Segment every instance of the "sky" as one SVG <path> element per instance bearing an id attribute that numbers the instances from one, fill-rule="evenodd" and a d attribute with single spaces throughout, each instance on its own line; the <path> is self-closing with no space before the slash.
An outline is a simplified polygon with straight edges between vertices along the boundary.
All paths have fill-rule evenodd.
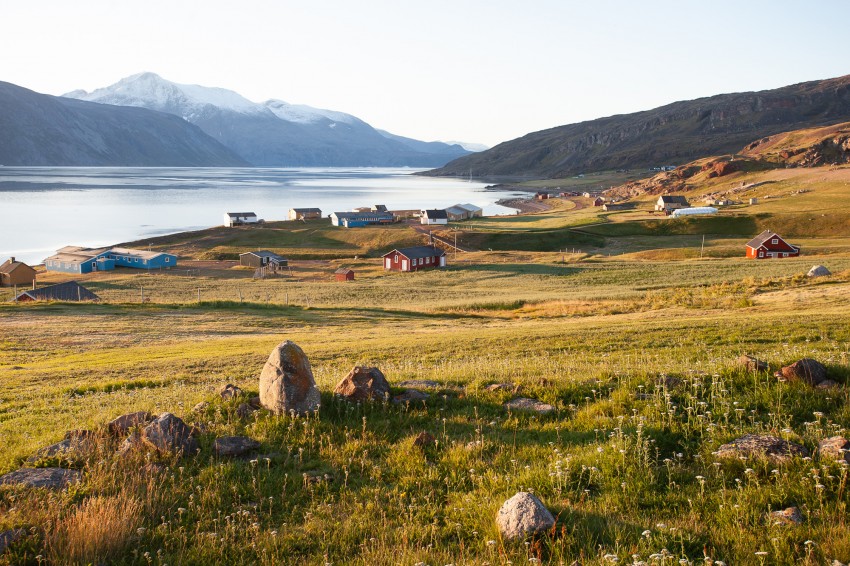
<path id="1" fill-rule="evenodd" d="M 174 82 L 228 88 L 258 103 L 271 98 L 350 113 L 378 128 L 417 139 L 483 143 L 492 146 L 534 131 L 595 118 L 650 109 L 672 102 L 730 92 L 760 90 L 850 74 L 846 45 L 850 1 L 722 0 L 703 1 L 561 0 L 239 0 L 0 0 L 0 80 L 54 96 L 77 89 L 93 90 L 148 70 Z"/>

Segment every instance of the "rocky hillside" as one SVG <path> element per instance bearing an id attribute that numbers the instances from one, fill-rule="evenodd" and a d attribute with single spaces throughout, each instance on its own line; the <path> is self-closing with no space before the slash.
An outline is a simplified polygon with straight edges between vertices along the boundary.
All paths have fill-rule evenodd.
<path id="1" fill-rule="evenodd" d="M 115 107 L 41 94 L 6 82 L 0 82 L 0 165 L 36 166 L 247 166 L 244 160 L 193 125 L 175 116 L 140 108 Z"/>
<path id="2" fill-rule="evenodd" d="M 583 172 L 630 168 L 647 168 L 665 165 L 681 165 L 703 156 L 735 152 L 752 140 L 794 129 L 828 125 L 850 120 L 850 75 L 832 79 L 802 83 L 773 90 L 720 95 L 688 101 L 677 102 L 648 111 L 608 117 L 554 128 L 529 134 L 521 138 L 503 143 L 487 151 L 463 157 L 427 174 L 438 176 L 473 175 L 478 177 L 497 176 L 523 176 L 537 178 L 556 178 L 570 176 Z"/>
<path id="3" fill-rule="evenodd" d="M 810 167 L 850 163 L 850 121 L 831 126 L 790 131 L 762 138 L 747 145 L 734 154 L 703 158 L 678 167 L 671 171 L 662 172 L 650 178 L 634 181 L 607 191 L 612 196 L 633 197 L 645 194 L 665 194 L 675 192 L 687 192 L 704 181 L 738 172 L 762 171 L 779 168 Z"/>

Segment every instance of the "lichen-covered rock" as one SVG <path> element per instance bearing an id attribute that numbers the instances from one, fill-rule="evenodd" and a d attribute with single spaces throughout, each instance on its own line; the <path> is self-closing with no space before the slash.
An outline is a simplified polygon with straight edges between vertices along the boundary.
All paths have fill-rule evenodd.
<path id="1" fill-rule="evenodd" d="M 773 436 L 767 435 L 747 434 L 719 447 L 713 454 L 718 458 L 756 458 L 761 457 L 780 462 L 796 456 L 804 457 L 809 456 L 808 450 L 801 445 Z"/>
<path id="2" fill-rule="evenodd" d="M 794 507 L 789 507 L 783 510 L 774 511 L 770 513 L 770 517 L 773 522 L 779 524 L 794 525 L 803 523 L 803 516 L 801 510 L 796 506 Z"/>
<path id="3" fill-rule="evenodd" d="M 838 461 L 842 461 L 850 463 L 850 441 L 842 436 L 834 436 L 819 441 L 818 452 L 822 460 L 824 457 Z"/>
<path id="4" fill-rule="evenodd" d="M 170 413 L 164 413 L 144 428 L 142 432 L 142 440 L 148 445 L 163 453 L 175 453 L 189 456 L 194 455 L 197 449 L 197 442 L 192 436 L 190 427 L 181 419 Z"/>
<path id="5" fill-rule="evenodd" d="M 781 368 L 775 375 L 788 381 L 802 381 L 810 385 L 815 386 L 827 379 L 827 371 L 825 366 L 816 360 L 809 358 L 804 358 L 792 364 Z"/>
<path id="6" fill-rule="evenodd" d="M 78 482 L 82 476 L 81 471 L 54 467 L 55 468 L 22 468 L 4 475 L 0 477 L 0 484 L 11 485 L 21 485 L 52 489 L 61 489 L 71 483 Z"/>
<path id="7" fill-rule="evenodd" d="M 226 436 L 217 438 L 214 442 L 214 449 L 216 454 L 221 457 L 235 457 L 242 456 L 256 450 L 260 447 L 260 442 L 245 436 Z"/>
<path id="8" fill-rule="evenodd" d="M 497 526 L 503 538 L 507 540 L 521 539 L 533 534 L 550 529 L 555 525 L 555 518 L 551 513 L 535 495 L 527 492 L 519 492 L 505 502 L 498 511 L 496 520 Z"/>
<path id="9" fill-rule="evenodd" d="M 146 411 L 140 411 L 122 415 L 109 422 L 107 426 L 110 433 L 115 436 L 122 436 L 127 434 L 132 428 L 149 423 L 154 418 L 152 414 Z"/>
<path id="10" fill-rule="evenodd" d="M 271 353 L 263 368 L 259 381 L 260 401 L 263 407 L 277 414 L 291 414 L 304 415 L 318 410 L 321 402 L 320 392 L 316 386 L 308 358 L 297 344 L 287 340 L 276 347 Z"/>
<path id="11" fill-rule="evenodd" d="M 753 372 L 768 371 L 768 363 L 752 356 L 744 354 L 739 357 L 737 361 L 739 365 L 743 366 L 748 371 Z"/>
<path id="12" fill-rule="evenodd" d="M 352 402 L 362 402 L 388 399 L 390 395 L 390 385 L 380 370 L 375 367 L 364 367 L 356 366 L 337 384 L 333 392 L 334 394 Z"/>
<path id="13" fill-rule="evenodd" d="M 509 410 L 520 411 L 528 411 L 540 414 L 547 414 L 555 410 L 554 406 L 547 404 L 535 399 L 527 398 L 517 398 L 505 403 L 504 407 Z"/>

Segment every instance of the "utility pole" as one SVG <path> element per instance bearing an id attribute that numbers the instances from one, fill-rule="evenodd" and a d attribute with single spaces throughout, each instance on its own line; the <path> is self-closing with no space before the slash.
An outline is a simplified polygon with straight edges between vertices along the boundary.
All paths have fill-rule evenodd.
<path id="1" fill-rule="evenodd" d="M 702 260 L 704 247 L 705 239 L 705 235 L 703 235 L 702 239 L 702 243 L 700 253 L 700 257 Z"/>

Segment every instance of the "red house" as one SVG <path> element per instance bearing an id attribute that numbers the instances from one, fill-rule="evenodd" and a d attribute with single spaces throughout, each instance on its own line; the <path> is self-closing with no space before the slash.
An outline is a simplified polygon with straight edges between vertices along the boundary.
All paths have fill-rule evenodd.
<path id="1" fill-rule="evenodd" d="M 446 255 L 444 251 L 433 246 L 418 246 L 408 248 L 396 249 L 384 255 L 383 258 L 384 266 L 386 270 L 409 272 L 432 268 L 445 267 L 446 263 Z"/>
<path id="2" fill-rule="evenodd" d="M 753 259 L 776 258 L 795 257 L 799 256 L 800 248 L 787 243 L 781 236 L 769 230 L 766 230 L 746 244 L 746 257 Z"/>
<path id="3" fill-rule="evenodd" d="M 352 269 L 348 268 L 340 268 L 335 271 L 335 281 L 353 281 L 355 278 L 355 273 Z"/>

